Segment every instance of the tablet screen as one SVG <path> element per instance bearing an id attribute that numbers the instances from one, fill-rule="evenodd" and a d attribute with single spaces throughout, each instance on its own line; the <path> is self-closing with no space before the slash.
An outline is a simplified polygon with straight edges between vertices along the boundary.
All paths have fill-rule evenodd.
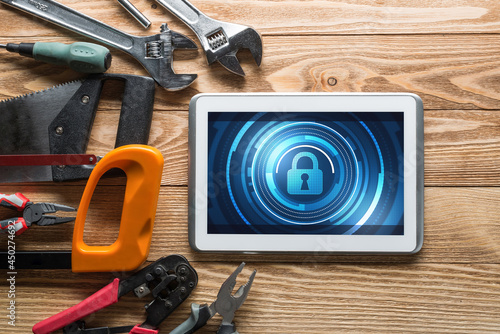
<path id="1" fill-rule="evenodd" d="M 404 235 L 404 153 L 403 112 L 208 112 L 208 138 L 207 233 L 212 234 L 300 234 L 323 235 Z"/>

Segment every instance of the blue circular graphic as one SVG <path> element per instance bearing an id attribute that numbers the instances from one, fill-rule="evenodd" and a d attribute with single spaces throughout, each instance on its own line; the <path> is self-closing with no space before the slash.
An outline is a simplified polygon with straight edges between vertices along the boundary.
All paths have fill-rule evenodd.
<path id="1" fill-rule="evenodd" d="M 342 208 L 348 204 L 353 195 L 357 184 L 358 174 L 357 160 L 353 150 L 345 139 L 336 131 L 321 124 L 310 122 L 291 122 L 283 124 L 277 129 L 268 135 L 259 145 L 253 159 L 252 172 L 252 184 L 256 195 L 263 207 L 267 209 L 269 213 L 284 221 L 295 224 L 315 224 L 331 218 L 340 213 Z M 288 186 L 298 177 L 293 177 L 296 170 L 303 171 L 298 181 L 300 185 L 304 184 L 304 188 L 309 188 L 309 175 L 321 173 L 321 192 L 313 194 L 308 194 L 307 189 L 299 190 L 295 193 L 290 193 Z M 306 162 L 300 160 L 292 167 L 293 159 L 302 153 L 308 153 L 313 159 L 308 156 L 300 158 Z M 308 180 L 302 179 L 303 175 L 307 175 Z M 316 166 L 314 166 L 314 157 L 316 161 Z M 307 166 L 300 166 L 301 163 Z"/>

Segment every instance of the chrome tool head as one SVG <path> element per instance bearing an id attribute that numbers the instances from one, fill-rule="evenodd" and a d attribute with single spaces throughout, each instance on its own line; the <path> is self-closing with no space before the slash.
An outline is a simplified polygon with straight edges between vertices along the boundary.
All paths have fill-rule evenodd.
<path id="1" fill-rule="evenodd" d="M 156 35 L 140 38 L 141 42 L 134 45 L 134 49 L 130 53 L 134 55 L 143 65 L 158 84 L 168 90 L 174 91 L 186 88 L 197 78 L 197 74 L 178 74 L 174 72 L 172 64 L 173 60 L 173 51 L 176 49 L 197 49 L 196 44 L 189 38 L 168 28 L 167 24 L 163 24 L 161 28 L 161 33 Z"/>
<path id="2" fill-rule="evenodd" d="M 202 44 L 206 52 L 209 65 L 217 60 L 223 67 L 234 73 L 242 76 L 246 75 L 245 74 L 236 56 L 237 52 L 241 49 L 249 49 L 257 65 L 260 66 L 263 52 L 262 41 L 260 34 L 255 29 L 245 26 L 236 24 L 221 22 L 220 27 L 211 34 L 205 37 L 207 42 Z"/>
<path id="3" fill-rule="evenodd" d="M 222 285 L 219 291 L 216 301 L 214 302 L 215 306 L 215 311 L 220 314 L 223 318 L 222 324 L 231 324 L 237 309 L 239 309 L 246 299 L 252 285 L 256 273 L 255 269 L 249 278 L 248 282 L 241 286 L 233 296 L 232 292 L 236 284 L 236 279 L 238 275 L 242 270 L 245 265 L 244 261 L 226 280 Z"/>

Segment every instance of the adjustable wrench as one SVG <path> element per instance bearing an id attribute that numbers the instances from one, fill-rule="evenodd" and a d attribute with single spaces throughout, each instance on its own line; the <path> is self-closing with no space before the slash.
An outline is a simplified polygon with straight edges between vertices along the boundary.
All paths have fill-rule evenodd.
<path id="1" fill-rule="evenodd" d="M 263 54 L 261 35 L 255 30 L 247 26 L 219 21 L 211 18 L 207 16 L 186 0 L 155 0 L 160 4 L 175 15 L 193 30 L 198 37 L 205 52 L 209 64 L 218 61 L 223 67 L 236 74 L 244 76 L 245 74 L 239 63 L 236 54 L 240 48 L 245 48 L 249 49 L 257 65 L 260 66 Z"/>
<path id="2" fill-rule="evenodd" d="M 144 37 L 134 36 L 116 29 L 57 2 L 53 0 L 0 0 L 0 2 L 11 6 L 88 37 L 121 50 L 129 54 L 140 62 L 160 86 L 170 90 L 180 90 L 190 85 L 197 78 L 196 74 L 175 74 L 172 67 L 173 55 L 173 50 L 177 48 L 184 49 L 197 49 L 196 44 L 186 36 L 170 30 L 165 23 L 162 26 L 160 34 Z"/>

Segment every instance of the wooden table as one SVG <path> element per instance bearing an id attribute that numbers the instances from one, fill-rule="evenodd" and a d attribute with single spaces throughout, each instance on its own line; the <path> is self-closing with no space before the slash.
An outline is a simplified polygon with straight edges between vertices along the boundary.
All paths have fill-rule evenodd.
<path id="1" fill-rule="evenodd" d="M 185 255 L 199 273 L 199 283 L 188 302 L 204 303 L 213 301 L 221 283 L 241 261 L 247 261 L 244 280 L 253 268 L 259 270 L 251 293 L 235 319 L 240 333 L 430 333 L 500 333 L 500 95 L 500 4 L 496 1 L 463 0 L 421 1 L 417 2 L 350 0 L 300 1 L 230 0 L 192 0 L 195 5 L 212 17 L 253 26 L 263 35 L 264 55 L 262 66 L 257 68 L 248 52 L 241 53 L 240 59 L 247 76 L 243 78 L 231 74 L 217 64 L 207 66 L 203 52 L 176 52 L 174 66 L 177 73 L 198 73 L 198 79 L 188 88 L 176 93 L 157 88 L 150 144 L 164 153 L 165 165 L 149 261 L 174 253 Z M 262 92 L 411 92 L 422 96 L 425 110 L 425 235 L 422 251 L 412 256 L 213 255 L 196 253 L 189 247 L 187 234 L 188 102 L 199 92 Z M 19 270 L 15 282 L 16 327 L 8 325 L 7 273 L 1 272 L 0 313 L 0 332 L 28 333 L 34 324 L 79 302 L 111 281 L 117 273 L 76 274 L 66 270 Z M 84 77 L 65 68 L 40 63 L 3 51 L 0 58 L 0 98 L 5 99 Z M 123 10 L 115 0 L 63 0 L 65 4 L 129 33 L 140 35 L 156 35 L 162 22 L 168 22 L 170 28 L 197 40 L 193 33 L 174 17 L 152 1 L 135 0 L 134 4 L 154 22 L 147 32 Z M 117 235 L 125 180 L 102 181 L 94 195 L 87 220 L 86 239 L 89 244 L 111 244 Z M 43 41 L 73 42 L 87 39 L 1 4 L 1 43 Z M 113 87 L 107 87 L 103 95 L 88 151 L 102 155 L 113 148 L 120 101 Z M 85 182 L 59 184 L 0 184 L 1 193 L 23 192 L 36 202 L 49 201 L 78 206 Z M 17 250 L 70 249 L 73 224 L 53 227 L 35 227 L 16 239 Z M 86 319 L 93 326 L 113 326 L 134 324 L 143 321 L 143 301 L 127 295 L 118 303 Z M 113 65 L 109 72 L 148 75 L 135 60 L 113 49 Z M 188 316 L 189 306 L 187 302 L 163 323 L 161 331 L 167 333 Z M 217 315 L 199 333 L 215 333 L 220 320 Z M 2 219 L 11 214 L 9 210 L 1 209 Z"/>

